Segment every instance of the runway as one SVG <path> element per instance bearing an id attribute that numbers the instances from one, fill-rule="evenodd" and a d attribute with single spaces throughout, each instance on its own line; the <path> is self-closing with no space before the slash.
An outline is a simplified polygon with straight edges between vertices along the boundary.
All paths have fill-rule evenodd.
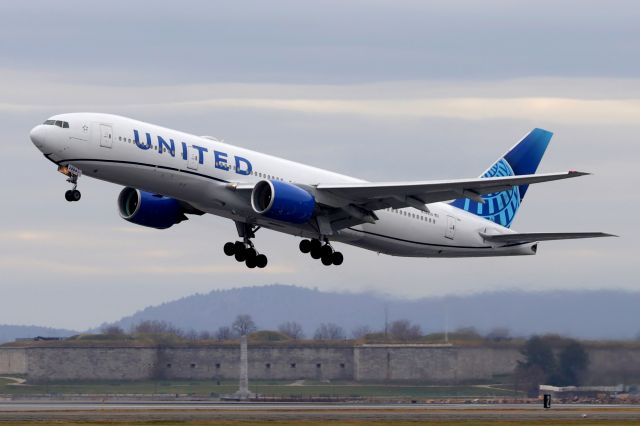
<path id="1" fill-rule="evenodd" d="M 227 419 L 232 420 L 319 420 L 324 419 L 341 420 L 459 420 L 464 421 L 475 420 L 567 420 L 574 419 L 605 420 L 640 420 L 640 405 L 587 405 L 578 404 L 556 405 L 547 411 L 538 404 L 356 404 L 262 403 L 214 402 L 112 402 L 22 401 L 0 402 L 0 421 L 23 420 L 116 420 L 175 421 Z"/>

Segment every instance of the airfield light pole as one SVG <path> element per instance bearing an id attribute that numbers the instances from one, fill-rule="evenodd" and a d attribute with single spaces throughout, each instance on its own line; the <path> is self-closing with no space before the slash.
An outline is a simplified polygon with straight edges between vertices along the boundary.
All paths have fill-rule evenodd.
<path id="1" fill-rule="evenodd" d="M 236 398 L 243 400 L 249 399 L 252 395 L 248 387 L 248 360 L 247 341 L 247 337 L 244 333 L 240 339 L 240 368 L 239 389 L 236 393 Z"/>
<path id="2" fill-rule="evenodd" d="M 385 341 L 388 337 L 388 303 L 385 303 L 384 308 L 384 333 Z"/>
<path id="3" fill-rule="evenodd" d="M 445 344 L 447 344 L 449 343 L 448 338 L 448 308 L 445 302 L 445 317 L 444 332 Z"/>

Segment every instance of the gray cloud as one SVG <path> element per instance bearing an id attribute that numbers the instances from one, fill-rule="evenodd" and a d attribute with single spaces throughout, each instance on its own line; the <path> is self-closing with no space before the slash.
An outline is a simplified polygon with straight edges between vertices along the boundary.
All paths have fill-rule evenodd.
<path id="1" fill-rule="evenodd" d="M 293 1 L 183 2 L 155 2 L 152 10 L 144 3 L 114 1 L 98 12 L 82 1 L 58 2 L 54 8 L 47 2 L 4 3 L 0 31 L 3 49 L 0 65 L 55 70 L 61 73 L 74 73 L 79 81 L 133 82 L 144 85 L 155 82 L 206 81 L 253 81 L 324 83 L 443 78 L 498 79 L 527 76 L 583 76 L 634 77 L 638 66 L 640 8 L 632 1 L 599 2 L 595 1 L 493 1 L 424 2 L 420 1 L 330 1 L 310 3 Z"/>

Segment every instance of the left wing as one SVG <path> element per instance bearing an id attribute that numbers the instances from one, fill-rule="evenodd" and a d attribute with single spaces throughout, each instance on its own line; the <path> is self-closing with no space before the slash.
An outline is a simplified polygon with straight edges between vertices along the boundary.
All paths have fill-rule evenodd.
<path id="1" fill-rule="evenodd" d="M 318 201 L 336 207 L 342 207 L 349 204 L 372 211 L 389 207 L 397 208 L 412 207 L 425 211 L 429 211 L 425 204 L 450 200 L 462 197 L 468 198 L 483 203 L 482 195 L 508 190 L 514 186 L 525 185 L 571 178 L 587 175 L 588 173 L 573 171 L 558 173 L 464 179 L 433 181 L 390 183 L 356 183 L 334 184 L 321 184 L 314 186 Z"/>
<path id="2" fill-rule="evenodd" d="M 312 193 L 320 207 L 326 211 L 320 217 L 325 225 L 326 233 L 330 235 L 330 227 L 333 231 L 365 222 L 374 223 L 378 218 L 374 211 L 389 208 L 396 209 L 410 207 L 429 212 L 427 204 L 456 199 L 461 197 L 484 203 L 483 195 L 508 190 L 515 186 L 533 184 L 577 177 L 589 174 L 584 172 L 571 171 L 562 173 L 536 174 L 465 179 L 431 181 L 374 183 L 364 182 L 308 185 L 296 184 Z M 247 193 L 253 189 L 254 184 L 230 183 L 229 189 Z"/>
<path id="3" fill-rule="evenodd" d="M 487 241 L 492 242 L 509 244 L 510 243 L 524 243 L 544 241 L 587 238 L 610 237 L 617 237 L 616 235 L 599 232 L 569 232 L 567 233 L 514 233 L 494 235 L 490 235 L 482 233 L 480 235 Z"/>

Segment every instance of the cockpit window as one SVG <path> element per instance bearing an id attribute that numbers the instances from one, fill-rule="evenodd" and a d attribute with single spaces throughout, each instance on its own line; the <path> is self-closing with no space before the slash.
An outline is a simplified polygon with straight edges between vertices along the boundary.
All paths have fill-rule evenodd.
<path id="1" fill-rule="evenodd" d="M 55 120 L 47 120 L 42 124 L 47 125 L 54 125 L 63 128 L 69 128 L 69 123 L 65 121 Z"/>

